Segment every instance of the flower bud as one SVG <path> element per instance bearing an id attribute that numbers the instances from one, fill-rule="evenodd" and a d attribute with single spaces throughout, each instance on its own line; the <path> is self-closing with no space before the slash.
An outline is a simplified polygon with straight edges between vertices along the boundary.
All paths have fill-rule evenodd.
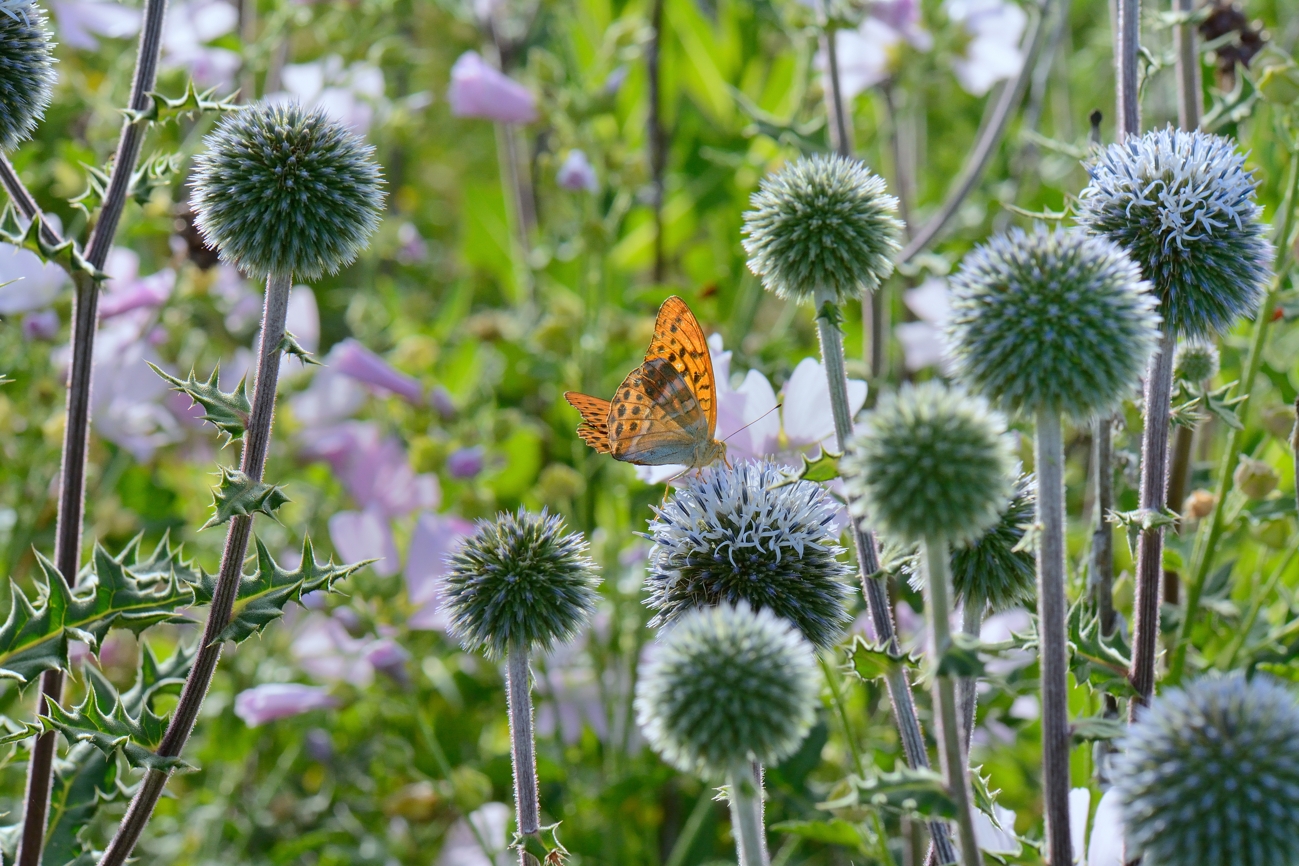
<path id="1" fill-rule="evenodd" d="M 1185 501 L 1183 508 L 1184 519 L 1191 520 L 1202 519 L 1210 515 L 1216 506 L 1217 498 L 1212 492 L 1202 489 L 1197 489 L 1190 494 Z"/>
<path id="2" fill-rule="evenodd" d="M 1275 469 L 1268 463 L 1245 456 L 1242 456 L 1233 475 L 1233 479 L 1237 488 L 1248 497 L 1256 500 L 1265 498 L 1278 486 L 1279 476 Z"/>

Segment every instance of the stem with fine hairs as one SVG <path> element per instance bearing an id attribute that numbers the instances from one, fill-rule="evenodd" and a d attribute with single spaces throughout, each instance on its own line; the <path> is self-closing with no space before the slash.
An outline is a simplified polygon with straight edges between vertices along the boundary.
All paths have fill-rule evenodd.
<path id="1" fill-rule="evenodd" d="M 62 455 L 54 557 L 55 566 L 72 586 L 79 572 L 85 505 L 85 476 L 88 457 L 94 345 L 98 319 L 98 286 L 95 279 L 82 270 L 73 274 L 75 293 L 71 326 L 72 338 Z M 128 119 L 124 121 L 103 203 L 83 257 L 97 271 L 102 269 L 111 248 L 126 201 L 149 121 Z M 51 789 L 56 733 L 39 734 L 32 747 L 24 803 L 23 826 L 16 863 L 20 866 L 39 866 L 43 849 Z M 167 0 L 147 0 L 129 103 L 130 110 L 143 111 L 150 104 L 149 94 L 155 86 Z M 53 670 L 43 673 L 36 713 L 47 714 L 50 702 L 62 700 L 63 671 Z M 6 183 L 6 188 L 17 205 L 30 220 L 40 215 L 34 201 L 19 184 Z M 47 240 L 58 238 L 42 219 L 42 235 Z"/>
<path id="2" fill-rule="evenodd" d="M 507 692 L 518 833 L 524 837 L 539 838 L 540 829 L 538 788 L 533 727 L 533 709 L 529 665 L 529 652 L 527 646 L 515 644 L 507 656 Z M 537 859 L 520 847 L 520 866 L 534 866 Z"/>
<path id="3" fill-rule="evenodd" d="M 854 431 L 849 406 L 842 334 L 834 320 L 838 316 L 833 294 L 823 288 L 815 292 L 818 334 L 834 418 L 837 448 L 843 453 Z M 899 655 L 900 651 L 885 582 L 875 576 L 879 569 L 879 560 L 873 535 L 853 519 L 852 528 L 863 592 L 876 636 L 890 654 Z M 894 665 L 886 677 L 886 684 L 907 763 L 913 769 L 922 769 L 930 767 L 925 739 L 920 727 L 910 683 L 902 666 Z M 940 819 L 930 822 L 930 830 L 939 864 L 956 863 L 957 857 L 947 825 Z"/>
<path id="4" fill-rule="evenodd" d="M 736 841 L 739 866 L 770 866 L 764 837 L 761 801 L 762 797 L 761 790 L 757 783 L 751 763 L 739 763 L 728 775 L 729 797 L 732 820 L 732 832 Z"/>
<path id="5" fill-rule="evenodd" d="M 30 221 L 40 218 L 40 234 L 42 242 L 51 246 L 59 246 L 64 240 L 44 218 L 33 196 L 20 179 L 15 168 L 4 153 L 0 153 L 0 185 L 6 192 L 23 218 Z"/>
<path id="6" fill-rule="evenodd" d="M 230 621 L 252 528 L 253 516 L 240 515 L 230 521 L 214 593 L 199 651 L 156 754 L 179 758 L 189 737 L 219 661 L 223 644 L 219 637 Z M 262 335 L 250 416 L 244 436 L 240 470 L 255 481 L 261 482 L 270 442 L 287 309 L 292 280 L 291 273 L 277 273 L 268 278 L 262 325 Z M 148 770 L 100 862 L 98 866 L 122 866 L 130 856 L 168 781 L 169 771 Z"/>
<path id="7" fill-rule="evenodd" d="M 956 684 L 961 718 L 963 725 L 964 743 L 967 755 L 972 745 L 973 733 L 975 725 L 977 706 L 977 687 L 978 681 L 976 677 L 964 677 Z M 962 618 L 962 633 L 968 637 L 975 639 L 979 638 L 987 604 L 976 604 L 967 599 L 963 607 Z"/>
<path id="8" fill-rule="evenodd" d="M 650 40 L 646 48 L 646 60 L 648 83 L 648 97 L 647 140 L 651 180 L 651 189 L 654 218 L 654 248 L 653 279 L 656 284 L 661 284 L 666 276 L 663 215 L 666 151 L 666 138 L 662 122 L 661 65 L 661 35 L 665 0 L 653 0 L 650 24 L 651 31 Z"/>

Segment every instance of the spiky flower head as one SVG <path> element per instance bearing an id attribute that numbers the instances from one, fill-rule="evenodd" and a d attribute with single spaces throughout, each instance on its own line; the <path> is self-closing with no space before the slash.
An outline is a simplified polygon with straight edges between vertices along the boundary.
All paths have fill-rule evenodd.
<path id="1" fill-rule="evenodd" d="M 1249 681 L 1239 674 L 1206 677 L 1157 697 L 1130 728 L 1112 775 L 1118 788 L 1129 858 L 1140 856 L 1148 866 L 1294 866 L 1299 863 L 1299 709 L 1289 689 L 1262 674 Z"/>
<path id="2" fill-rule="evenodd" d="M 18 0 L 0 7 L 0 152 L 10 150 L 29 137 L 50 103 L 55 78 L 52 40 L 44 11 L 31 0 Z"/>
<path id="3" fill-rule="evenodd" d="M 865 415 L 841 465 L 851 510 L 865 525 L 910 542 L 938 538 L 957 544 L 973 540 L 996 524 L 1010 497 L 1014 471 L 1004 419 L 982 399 L 933 381 L 882 395 L 875 409 Z"/>
<path id="4" fill-rule="evenodd" d="M 443 608 L 450 618 L 449 631 L 468 651 L 480 651 L 492 659 L 502 658 L 515 646 L 543 652 L 573 637 L 594 611 L 599 579 L 585 540 L 580 533 L 565 533 L 562 519 L 543 510 L 539 515 L 520 509 L 516 514 L 499 513 L 495 520 L 479 520 L 476 531 L 448 559 L 448 573 L 444 588 Z"/>
<path id="5" fill-rule="evenodd" d="M 383 182 L 371 146 L 319 109 L 306 110 L 297 104 L 261 103 L 225 115 L 205 141 L 205 151 L 197 157 L 191 202 L 197 227 L 209 244 L 218 249 L 222 257 L 256 279 L 288 273 L 310 281 L 352 263 L 378 225 L 383 201 Z"/>
<path id="6" fill-rule="evenodd" d="M 1195 340 L 1186 342 L 1178 346 L 1174 362 L 1174 378 L 1187 383 L 1197 385 L 1213 378 L 1219 370 L 1219 354 L 1215 345 L 1208 341 Z"/>
<path id="7" fill-rule="evenodd" d="M 836 155 L 801 157 L 764 179 L 750 201 L 753 208 L 744 215 L 744 248 L 749 256 L 748 266 L 770 292 L 801 302 L 812 299 L 818 288 L 831 293 L 840 304 L 858 297 L 863 290 L 873 291 L 892 272 L 902 223 L 895 216 L 898 200 L 885 192 L 885 182 L 857 160 Z"/>
<path id="8" fill-rule="evenodd" d="M 639 672 L 635 701 L 638 722 L 651 746 L 673 767 L 709 779 L 720 779 L 738 765 L 754 761 L 769 765 L 778 763 L 798 749 L 814 721 L 819 689 L 819 679 L 813 649 L 793 624 L 767 611 L 726 605 L 692 610 L 666 631 Z"/>
<path id="9" fill-rule="evenodd" d="M 1011 412 L 1057 412 L 1082 421 L 1116 406 L 1135 387 L 1159 336 L 1153 298 L 1133 261 L 1114 243 L 1077 231 L 1049 231 L 1039 225 L 1029 233 L 1017 228 L 996 236 L 967 254 L 952 282 L 952 311 L 948 326 L 949 349 L 959 379 L 1002 409 Z"/>
<path id="10" fill-rule="evenodd" d="M 1036 584 L 1035 552 L 1029 546 L 1019 547 L 1029 526 L 1034 522 L 1036 514 L 1036 483 L 1032 475 L 1021 475 L 1017 480 L 1010 500 L 997 523 L 975 540 L 954 548 L 951 553 L 951 567 L 953 586 L 958 601 L 982 611 L 989 607 L 996 611 L 1029 604 L 1035 598 Z M 920 569 L 908 565 L 906 569 L 915 590 L 923 589 L 924 574 Z"/>
<path id="11" fill-rule="evenodd" d="M 1257 306 L 1269 273 L 1272 251 L 1255 197 L 1254 179 L 1230 140 L 1196 130 L 1191 132 L 1166 128 L 1110 145 L 1098 153 L 1087 166 L 1091 180 L 1081 195 L 1078 221 L 1089 230 L 1110 239 L 1128 251 L 1155 288 L 1164 325 L 1179 336 L 1200 337 L 1221 333 Z"/>
<path id="12" fill-rule="evenodd" d="M 805 480 L 776 487 L 786 478 L 771 464 L 743 462 L 732 468 L 716 468 L 678 488 L 650 523 L 648 537 L 652 542 L 647 580 L 650 594 L 647 604 L 655 613 L 650 626 L 666 626 L 697 607 L 744 602 L 793 622 L 813 645 L 824 649 L 837 641 L 850 619 L 844 602 L 850 590 L 845 581 L 852 569 L 838 558 L 843 552 L 833 527 L 836 508 L 822 486 Z"/>

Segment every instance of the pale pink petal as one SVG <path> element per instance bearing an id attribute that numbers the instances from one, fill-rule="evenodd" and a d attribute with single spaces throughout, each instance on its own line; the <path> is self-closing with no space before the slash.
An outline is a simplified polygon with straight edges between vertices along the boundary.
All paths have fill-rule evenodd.
<path id="1" fill-rule="evenodd" d="M 1012 856 L 1018 855 L 1023 848 L 1014 835 L 1015 814 L 1012 810 L 994 804 L 995 821 L 979 808 L 974 811 L 974 827 L 976 842 L 981 850 L 990 854 Z"/>
<path id="2" fill-rule="evenodd" d="M 475 531 L 472 523 L 456 516 L 422 513 L 417 520 L 408 551 L 406 568 L 404 573 L 409 602 L 418 608 L 408 621 L 408 626 L 413 629 L 428 630 L 445 630 L 446 620 L 440 609 L 439 589 L 446 572 L 446 557 L 456 549 L 462 541 Z"/>
<path id="3" fill-rule="evenodd" d="M 326 360 L 327 365 L 366 384 L 395 394 L 414 404 L 421 404 L 424 400 L 424 389 L 416 379 L 395 369 L 380 357 L 354 339 L 349 338 L 334 346 Z"/>
<path id="4" fill-rule="evenodd" d="M 751 459 L 760 459 L 775 452 L 779 446 L 780 417 L 778 412 L 773 411 L 777 405 L 775 392 L 767 378 L 758 371 L 750 370 L 734 394 L 742 399 L 738 419 L 733 411 L 726 414 L 724 427 L 721 406 L 726 400 L 725 395 L 719 402 L 718 435 L 727 441 L 728 448 L 734 448 L 739 455 Z"/>
<path id="5" fill-rule="evenodd" d="M 39 257 L 31 251 L 0 243 L 0 315 L 8 316 L 49 307 L 67 282 L 67 274 L 57 265 L 43 263 Z"/>
<path id="6" fill-rule="evenodd" d="M 938 328 L 924 321 L 898 323 L 894 328 L 894 332 L 903 350 L 905 368 L 910 371 L 916 371 L 942 363 L 945 345 L 942 333 Z"/>
<path id="7" fill-rule="evenodd" d="M 257 686 L 239 693 L 235 698 L 234 713 L 250 727 L 257 727 L 267 722 L 300 714 L 313 710 L 337 707 L 338 703 L 324 688 L 292 683 L 271 683 Z"/>
<path id="8" fill-rule="evenodd" d="M 434 866 L 509 866 L 519 859 L 507 848 L 507 833 L 513 813 L 512 809 L 504 803 L 491 802 L 486 804 L 470 814 L 467 819 L 461 817 L 448 831 Z M 488 852 L 484 854 L 483 845 L 487 846 Z"/>
<path id="9" fill-rule="evenodd" d="M 1091 793 L 1088 788 L 1072 788 L 1069 793 L 1069 811 L 1071 846 L 1076 860 L 1082 861 L 1085 849 L 1086 829 L 1090 803 Z"/>
<path id="10" fill-rule="evenodd" d="M 557 171 L 556 180 L 559 186 L 569 191 L 579 191 L 596 192 L 599 187 L 598 180 L 594 169 L 583 150 L 574 149 L 570 151 L 565 160 Z"/>
<path id="11" fill-rule="evenodd" d="M 927 279 L 918 287 L 903 292 L 903 299 L 908 308 L 921 320 L 936 326 L 943 326 L 950 315 L 950 291 L 947 281 L 941 278 L 932 277 Z"/>
<path id="12" fill-rule="evenodd" d="M 1110 788 L 1102 797 L 1098 805 L 1093 824 L 1087 849 L 1086 866 L 1124 866 L 1124 838 L 1119 793 L 1116 788 Z"/>
<path id="13" fill-rule="evenodd" d="M 381 513 L 371 510 L 360 512 L 342 511 L 329 517 L 328 526 L 332 543 L 340 558 L 348 563 L 371 559 L 376 560 L 371 565 L 376 574 L 387 577 L 398 573 L 401 563 L 387 519 Z"/>
<path id="14" fill-rule="evenodd" d="M 315 680 L 328 683 L 346 681 L 363 687 L 373 682 L 373 666 L 364 658 L 367 642 L 352 637 L 338 619 L 318 613 L 311 613 L 297 626 L 290 652 L 298 666 Z"/>
<path id="15" fill-rule="evenodd" d="M 536 100 L 530 91 L 487 63 L 476 52 L 470 51 L 461 55 L 452 68 L 448 98 L 454 116 L 473 117 L 508 123 L 528 123 L 537 119 Z"/>
<path id="16" fill-rule="evenodd" d="M 782 413 L 787 441 L 792 448 L 802 448 L 827 442 L 833 447 L 835 431 L 827 379 L 822 365 L 814 359 L 806 358 L 797 365 L 785 387 Z M 847 382 L 849 415 L 854 417 L 864 404 L 867 394 L 867 384 L 863 381 L 850 378 Z"/>

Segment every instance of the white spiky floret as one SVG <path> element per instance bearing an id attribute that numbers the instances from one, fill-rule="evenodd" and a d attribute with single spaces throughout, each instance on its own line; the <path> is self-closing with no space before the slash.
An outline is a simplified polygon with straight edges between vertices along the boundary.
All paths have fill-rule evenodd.
<path id="1" fill-rule="evenodd" d="M 20 22 L 26 26 L 30 26 L 30 20 L 26 12 L 30 7 L 30 0 L 0 0 L 0 12 L 16 22 Z"/>
<path id="2" fill-rule="evenodd" d="M 651 595 L 646 603 L 657 613 L 650 624 L 661 627 L 700 605 L 746 602 L 793 621 L 816 646 L 828 646 L 838 638 L 849 619 L 845 604 L 849 566 L 839 558 L 844 551 L 838 544 L 837 507 L 820 485 L 806 481 L 789 482 L 776 465 L 770 463 L 743 462 L 734 467 L 718 467 L 689 480 L 656 511 L 645 537 L 652 541 L 647 581 Z"/>

